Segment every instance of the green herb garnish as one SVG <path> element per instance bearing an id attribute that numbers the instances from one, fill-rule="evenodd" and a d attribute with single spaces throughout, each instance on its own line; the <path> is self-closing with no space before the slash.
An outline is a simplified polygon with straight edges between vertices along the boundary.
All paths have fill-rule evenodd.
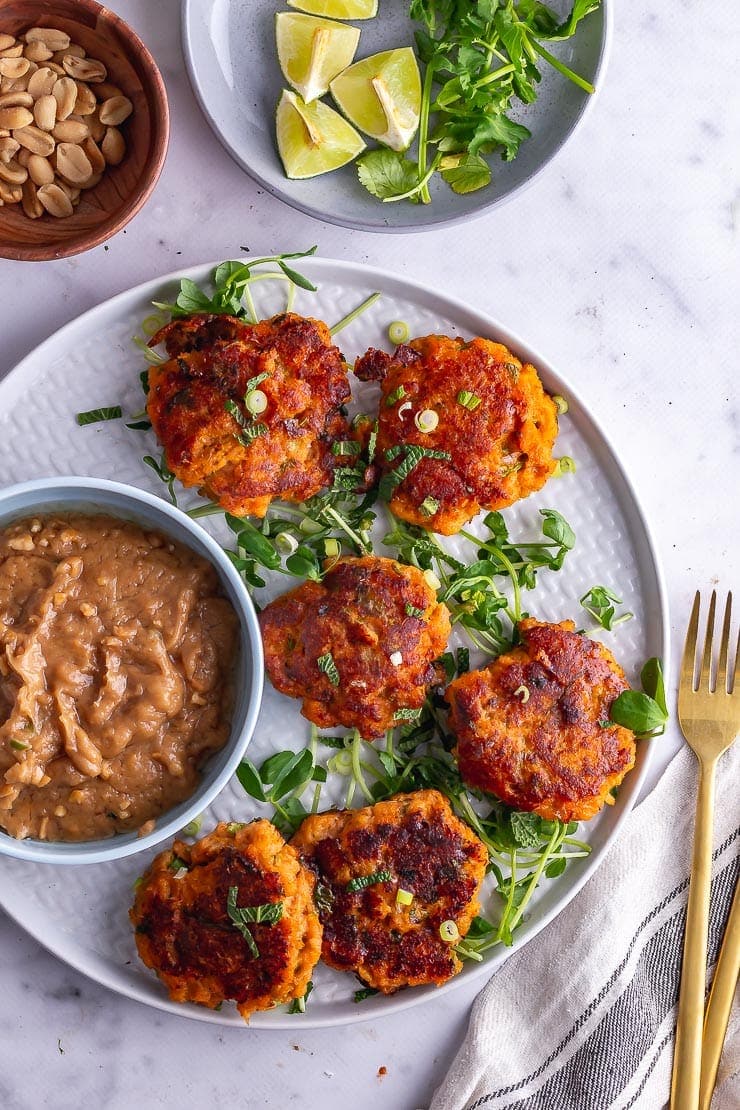
<path id="1" fill-rule="evenodd" d="M 404 385 L 400 385 L 388 395 L 385 402 L 387 406 L 391 406 L 406 396 L 406 391 Z"/>
<path id="2" fill-rule="evenodd" d="M 389 870 L 383 869 L 366 876 L 359 876 L 352 879 L 346 884 L 346 889 L 348 893 L 356 893 L 368 887 L 390 881 L 392 877 Z"/>
<path id="3" fill-rule="evenodd" d="M 331 652 L 327 652 L 317 659 L 317 664 L 321 672 L 326 674 L 332 686 L 338 687 L 340 682 L 340 676 Z"/>
<path id="4" fill-rule="evenodd" d="M 95 423 L 120 419 L 122 416 L 122 407 L 118 405 L 109 407 L 96 409 L 78 413 L 76 415 L 76 421 L 79 426 L 83 426 Z"/>
<path id="5" fill-rule="evenodd" d="M 630 729 L 639 737 L 655 737 L 664 733 L 669 717 L 665 695 L 665 690 L 661 662 L 656 658 L 651 658 L 644 664 L 641 675 L 642 692 L 630 689 L 622 692 L 610 706 L 610 720 L 614 723 Z"/>
<path id="6" fill-rule="evenodd" d="M 227 902 L 227 913 L 232 924 L 241 934 L 246 941 L 253 958 L 258 959 L 260 954 L 249 925 L 256 924 L 272 925 L 280 921 L 283 915 L 283 902 L 267 903 L 255 906 L 243 907 L 237 907 L 238 886 L 231 886 L 228 891 Z"/>
<path id="7" fill-rule="evenodd" d="M 581 605 L 598 623 L 602 627 L 608 631 L 632 618 L 633 614 L 629 611 L 616 617 L 616 606 L 621 605 L 622 601 L 619 597 L 606 587 L 597 585 L 592 587 L 580 600 Z"/>

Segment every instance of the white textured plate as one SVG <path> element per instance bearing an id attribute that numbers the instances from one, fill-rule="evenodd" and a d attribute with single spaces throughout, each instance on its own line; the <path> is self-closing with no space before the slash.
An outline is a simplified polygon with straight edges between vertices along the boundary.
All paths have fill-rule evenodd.
<path id="1" fill-rule="evenodd" d="M 193 89 L 212 128 L 237 163 L 272 194 L 305 213 L 329 222 L 366 231 L 393 232 L 417 230 L 466 221 L 504 202 L 529 185 L 577 129 L 594 98 L 542 62 L 538 97 L 534 105 L 520 105 L 514 115 L 532 131 L 515 160 L 507 164 L 497 155 L 492 156 L 493 184 L 468 195 L 457 195 L 441 180 L 434 181 L 431 205 L 418 205 L 408 202 L 385 204 L 370 195 L 358 181 L 355 164 L 309 180 L 290 181 L 285 175 L 275 145 L 275 109 L 285 83 L 278 64 L 274 40 L 274 15 L 286 6 L 271 0 L 185 0 L 182 18 L 183 47 Z M 601 8 L 588 16 L 569 41 L 551 44 L 552 53 L 599 89 L 603 82 L 611 30 L 611 2 L 602 0 Z M 361 30 L 357 59 L 394 47 L 413 44 L 413 25 L 408 16 L 409 0 L 380 0 L 378 17 L 353 24 Z M 570 11 L 572 0 L 553 0 L 550 6 L 563 15 Z"/>
<path id="2" fill-rule="evenodd" d="M 637 617 L 605 637 L 634 683 L 647 656 L 667 656 L 666 610 L 659 569 L 642 513 L 614 452 L 584 406 L 541 357 L 491 319 L 454 300 L 403 279 L 356 264 L 314 259 L 297 264 L 320 287 L 317 295 L 299 290 L 295 310 L 334 322 L 376 289 L 383 296 L 340 335 L 339 343 L 350 360 L 371 346 L 387 346 L 387 327 L 392 320 L 406 320 L 413 335 L 440 333 L 486 336 L 503 342 L 539 368 L 546 388 L 569 398 L 570 412 L 562 419 L 557 451 L 577 459 L 578 473 L 552 481 L 539 493 L 505 511 L 512 535 L 522 541 L 539 535 L 539 507 L 560 509 L 576 530 L 577 544 L 559 574 L 541 570 L 539 587 L 524 603 L 539 619 L 584 621 L 577 599 L 594 583 L 614 588 Z M 72 322 L 30 354 L 0 386 L 0 473 L 4 482 L 71 473 L 117 479 L 161 493 L 163 488 L 141 462 L 141 455 L 155 450 L 151 433 L 130 432 L 120 422 L 76 427 L 75 412 L 121 402 L 129 414 L 141 408 L 139 373 L 143 365 L 131 341 L 154 298 L 172 300 L 178 283 L 172 275 L 121 294 Z M 23 927 L 64 960 L 112 989 L 163 1009 L 214 1023 L 243 1024 L 229 1004 L 220 1012 L 170 1003 L 157 979 L 138 960 L 127 915 L 134 880 L 150 860 L 149 854 L 107 864 L 62 868 L 0 859 L 0 903 Z M 649 742 L 639 748 L 638 767 L 627 778 L 614 805 L 581 830 L 594 849 L 588 860 L 574 861 L 559 879 L 545 881 L 517 938 L 518 947 L 563 909 L 598 864 L 639 792 L 650 753 Z M 430 987 L 353 1004 L 354 979 L 320 966 L 306 1015 L 292 1017 L 282 1010 L 253 1016 L 252 1026 L 301 1028 L 362 1020 L 423 1001 L 436 992 Z M 305 747 L 309 729 L 295 702 L 268 687 L 249 755 L 257 764 L 276 749 Z M 235 779 L 205 815 L 204 833 L 218 820 L 244 820 L 267 811 L 246 796 Z M 267 316 L 284 308 L 284 285 L 265 281 L 255 289 L 260 311 Z M 494 950 L 482 965 L 470 964 L 443 991 L 476 974 L 489 974 L 507 957 L 507 950 Z M 355 384 L 357 399 L 370 409 L 375 386 Z M 209 517 L 205 524 L 219 539 L 228 536 L 224 525 Z M 196 281 L 205 281 L 211 267 L 201 267 L 185 272 Z M 283 579 L 269 594 L 283 591 L 290 580 Z M 322 806 L 332 802 L 331 793 L 322 797 Z"/>

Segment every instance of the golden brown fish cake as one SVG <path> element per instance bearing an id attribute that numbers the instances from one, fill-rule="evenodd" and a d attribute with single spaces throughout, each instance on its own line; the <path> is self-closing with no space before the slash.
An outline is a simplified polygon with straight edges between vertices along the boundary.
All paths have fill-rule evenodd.
<path id="1" fill-rule="evenodd" d="M 487 850 L 471 829 L 455 816 L 446 798 L 434 789 L 396 796 L 360 810 L 321 814 L 306 818 L 291 842 L 307 867 L 314 871 L 318 879 L 316 895 L 324 928 L 322 958 L 332 968 L 355 972 L 363 982 L 389 995 L 402 987 L 444 982 L 456 974 L 462 966 L 451 941 L 444 940 L 439 930 L 445 921 L 455 922 L 460 938 L 465 936 L 478 910 L 478 896 L 488 861 Z M 389 878 L 353 891 L 353 881 L 389 872 Z M 409 905 L 397 898 L 399 889 L 411 893 Z"/>
<path id="2" fill-rule="evenodd" d="M 632 731 L 609 722 L 611 702 L 628 687 L 622 670 L 606 647 L 575 631 L 572 620 L 553 625 L 526 618 L 518 626 L 523 645 L 499 657 L 486 668 L 463 675 L 452 682 L 445 693 L 450 706 L 449 725 L 458 741 L 456 755 L 462 779 L 470 786 L 488 791 L 512 806 L 537 813 L 544 818 L 571 821 L 589 820 L 610 799 L 610 791 L 621 782 L 635 762 L 635 740 Z"/>
<path id="3" fill-rule="evenodd" d="M 417 568 L 400 564 L 391 559 L 371 556 L 339 558 L 320 582 L 310 581 L 272 601 L 260 614 L 266 670 L 275 688 L 286 695 L 303 699 L 302 714 L 320 727 L 344 726 L 358 729 L 363 737 L 375 738 L 398 722 L 394 716 L 400 709 L 418 709 L 423 705 L 429 686 L 443 677 L 434 663 L 444 650 L 450 631 L 449 613 Z"/>
<path id="4" fill-rule="evenodd" d="M 447 454 L 445 458 L 423 457 L 393 490 L 389 506 L 397 517 L 444 535 L 454 534 L 482 509 L 499 510 L 541 488 L 556 467 L 551 452 L 557 433 L 557 408 L 545 391 L 533 365 L 521 363 L 505 346 L 480 338 L 466 340 L 433 335 L 399 346 L 392 356 L 371 348 L 355 365 L 355 374 L 363 380 L 381 380 L 381 393 L 376 459 L 387 477 L 406 459 L 402 449 L 411 445 Z M 421 431 L 416 421 L 421 413 L 435 413 L 439 423 L 429 432 Z"/>
<path id="5" fill-rule="evenodd" d="M 332 483 L 333 464 L 332 442 L 349 438 L 349 427 L 340 410 L 350 397 L 346 365 L 324 322 L 288 313 L 251 325 L 233 317 L 202 314 L 172 321 L 152 338 L 151 345 L 164 343 L 170 359 L 149 369 L 148 415 L 164 451 L 167 465 L 186 487 L 195 486 L 232 514 L 264 516 L 273 498 L 302 502 Z M 248 383 L 263 393 L 267 401 L 265 411 L 253 416 L 244 404 Z"/>
<path id="6" fill-rule="evenodd" d="M 220 823 L 213 832 L 192 845 L 175 840 L 173 848 L 157 856 L 141 880 L 130 915 L 140 958 L 157 973 L 175 1002 L 194 1002 L 212 1009 L 231 998 L 246 1021 L 254 1011 L 265 1010 L 303 995 L 320 954 L 322 929 L 313 902 L 314 876 L 300 864 L 297 853 L 268 821 L 258 819 L 247 825 Z M 282 909 L 277 921 L 248 923 L 248 929 L 259 956 L 228 914 L 230 889 L 236 888 L 235 905 L 241 908 L 280 904 Z"/>

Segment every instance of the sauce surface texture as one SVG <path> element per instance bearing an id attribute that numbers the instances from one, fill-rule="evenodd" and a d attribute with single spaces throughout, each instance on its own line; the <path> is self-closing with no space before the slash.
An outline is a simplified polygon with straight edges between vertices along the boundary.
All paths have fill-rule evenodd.
<path id="1" fill-rule="evenodd" d="M 62 514 L 16 521 L 0 531 L 0 825 L 13 837 L 85 842 L 135 828 L 145 831 L 158 816 L 195 792 L 205 758 L 226 743 L 230 727 L 233 664 L 238 645 L 238 620 L 211 564 L 182 545 L 133 523 L 101 515 Z"/>

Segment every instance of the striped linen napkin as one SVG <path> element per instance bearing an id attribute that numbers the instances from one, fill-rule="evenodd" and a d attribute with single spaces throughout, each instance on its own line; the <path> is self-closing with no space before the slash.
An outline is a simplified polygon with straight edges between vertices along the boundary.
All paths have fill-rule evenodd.
<path id="1" fill-rule="evenodd" d="M 644 1110 L 660 1110 L 668 1104 L 690 862 L 697 769 L 693 754 L 685 747 L 675 756 L 657 787 L 631 814 L 606 861 L 554 923 L 507 961 L 474 1002 L 468 1033 L 446 1078 L 432 1099 L 431 1110 Z M 710 966 L 716 961 L 740 866 L 740 742 L 719 763 L 709 950 Z M 711 1110 L 740 1109 L 740 1017 L 736 1000 Z"/>

